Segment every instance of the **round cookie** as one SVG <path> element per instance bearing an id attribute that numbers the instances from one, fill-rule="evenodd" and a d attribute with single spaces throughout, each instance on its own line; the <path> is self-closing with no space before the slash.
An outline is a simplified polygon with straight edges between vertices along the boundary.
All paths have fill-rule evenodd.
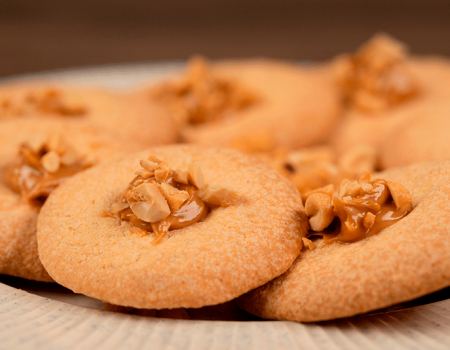
<path id="1" fill-rule="evenodd" d="M 446 100 L 450 98 L 450 63 L 448 60 L 436 58 L 411 58 L 406 63 L 408 69 L 417 81 L 420 87 L 420 91 L 418 95 L 388 110 L 371 115 L 356 109 L 350 109 L 345 112 L 343 120 L 331 138 L 331 145 L 341 154 L 360 144 L 365 144 L 379 149 L 385 141 L 389 140 L 390 134 L 399 129 L 404 125 L 408 125 L 409 120 L 422 119 L 424 124 L 429 116 L 429 110 L 434 108 L 433 104 L 443 104 Z M 419 159 L 423 161 L 427 159 Z"/>
<path id="2" fill-rule="evenodd" d="M 175 142 L 178 132 L 175 124 L 165 109 L 160 107 L 156 104 L 145 103 L 133 95 L 126 95 L 88 87 L 75 87 L 46 83 L 33 83 L 21 84 L 17 83 L 0 86 L 0 122 L 11 119 L 20 119 L 30 117 L 52 117 L 67 121 L 69 120 L 86 121 L 121 138 L 128 138 L 147 146 Z"/>
<path id="3" fill-rule="evenodd" d="M 240 108 L 226 108 L 220 117 L 215 114 L 209 115 L 207 122 L 186 123 L 180 132 L 185 141 L 198 144 L 231 147 L 246 151 L 265 151 L 280 147 L 292 149 L 322 141 L 327 138 L 340 118 L 341 108 L 337 89 L 332 80 L 331 67 L 318 65 L 304 66 L 262 59 L 243 61 L 221 61 L 208 64 L 194 61 L 185 77 L 180 77 L 172 82 L 174 89 L 188 81 L 192 89 L 199 86 L 217 83 L 216 90 L 204 92 L 192 98 L 187 92 L 186 106 L 195 112 L 199 111 L 190 105 L 199 106 L 205 109 L 212 108 L 229 98 L 228 104 L 239 104 L 236 100 L 242 99 Z M 170 84 L 165 82 L 144 93 L 147 98 L 152 92 Z M 206 101 L 202 107 L 202 98 Z M 186 94 L 184 90 L 178 94 Z M 232 97 L 227 97 L 228 92 Z"/>
<path id="4" fill-rule="evenodd" d="M 448 132 L 450 129 L 450 101 L 444 100 L 427 104 L 418 109 L 406 120 L 388 132 L 380 150 L 380 160 L 383 168 L 387 168 L 399 166 L 403 166 L 418 162 L 449 159 L 450 157 L 450 147 L 448 141 Z"/>
<path id="5" fill-rule="evenodd" d="M 382 173 L 378 177 L 401 183 L 412 193 L 414 209 L 408 216 L 377 234 L 363 240 L 349 244 L 333 243 L 311 251 L 304 251 L 286 273 L 265 285 L 241 297 L 237 303 L 246 310 L 261 317 L 306 322 L 312 322 L 352 316 L 412 299 L 443 288 L 450 285 L 450 240 L 448 236 L 448 229 L 450 209 L 450 161 L 436 163 L 416 164 L 406 168 L 396 169 Z"/>
<path id="6" fill-rule="evenodd" d="M 31 205 L 7 185 L 5 177 L 6 166 L 14 161 L 20 144 L 27 141 L 39 139 L 43 140 L 56 131 L 67 136 L 78 153 L 88 156 L 89 160 L 96 163 L 110 159 L 140 149 L 138 145 L 128 141 L 121 140 L 114 136 L 107 134 L 84 122 L 53 120 L 49 118 L 22 118 L 18 119 L 12 119 L 2 122 L 0 128 L 0 273 L 41 281 L 52 281 L 40 262 L 37 251 L 36 228 L 39 209 Z"/>
<path id="7" fill-rule="evenodd" d="M 301 199 L 293 184 L 254 157 L 229 149 L 206 148 L 193 145 L 174 145 L 149 150 L 89 170 L 72 178 L 54 192 L 42 208 L 38 224 L 39 255 L 43 264 L 49 273 L 57 282 L 74 291 L 117 305 L 150 309 L 175 308 L 194 308 L 226 302 L 270 280 L 287 270 L 301 250 L 301 238 L 306 232 Z M 232 206 L 215 208 L 200 222 L 168 233 L 161 242 L 156 244 L 154 233 L 137 233 L 129 223 L 109 217 L 112 204 L 116 203 L 133 177 L 141 159 L 145 159 L 150 155 L 169 159 L 171 169 L 184 169 L 192 161 L 200 162 L 207 183 L 230 186 L 238 193 L 237 201 Z"/>

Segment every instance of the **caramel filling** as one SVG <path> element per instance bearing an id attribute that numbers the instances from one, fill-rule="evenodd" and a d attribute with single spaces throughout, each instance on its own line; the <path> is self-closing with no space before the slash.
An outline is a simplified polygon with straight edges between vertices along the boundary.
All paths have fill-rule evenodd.
<path id="1" fill-rule="evenodd" d="M 410 99 L 416 95 L 419 91 L 417 83 L 412 75 L 408 70 L 405 64 L 407 56 L 407 52 L 404 46 L 400 43 L 386 36 L 377 36 L 361 48 L 353 55 L 341 61 L 338 79 L 342 87 L 348 104 L 366 112 L 375 112 L 380 111 Z"/>
<path id="2" fill-rule="evenodd" d="M 408 214 L 412 209 L 411 204 L 398 208 L 394 204 L 385 180 L 376 180 L 373 184 L 373 191 L 366 194 L 362 194 L 347 201 L 334 197 L 333 200 L 334 213 L 340 222 L 340 232 L 336 235 L 324 235 L 325 242 L 329 243 L 334 242 L 354 242 L 366 238 L 375 234 L 399 221 Z"/>
<path id="3" fill-rule="evenodd" d="M 77 116 L 81 116 L 87 113 L 87 108 L 77 101 L 74 101 L 71 97 L 56 89 L 47 89 L 40 91 L 33 91 L 23 96 L 14 98 L 10 96 L 0 96 L 0 117 L 8 117 L 26 115 L 36 113 L 52 114 L 62 116 L 67 116 L 72 117 Z"/>
<path id="4" fill-rule="evenodd" d="M 155 243 L 160 242 L 162 238 L 166 235 L 169 230 L 174 230 L 189 226 L 202 220 L 209 212 L 209 206 L 200 199 L 196 193 L 195 187 L 186 185 L 179 185 L 177 189 L 185 190 L 189 193 L 189 197 L 183 205 L 177 210 L 164 219 L 155 223 L 146 222 L 137 217 L 129 207 L 119 212 L 120 217 L 122 220 L 130 222 L 132 225 L 141 230 L 155 233 Z"/>
<path id="5" fill-rule="evenodd" d="M 409 214 L 412 210 L 411 197 L 408 191 L 403 186 L 380 179 L 369 182 L 356 183 L 347 181 L 340 196 L 331 197 L 323 192 L 311 195 L 307 200 L 305 205 L 312 230 L 307 237 L 319 236 L 323 237 L 325 244 L 336 242 L 349 243 L 358 241 L 373 235 L 394 224 Z"/>
<path id="6" fill-rule="evenodd" d="M 50 151 L 43 146 L 39 151 L 34 151 L 28 144 L 22 144 L 15 162 L 8 166 L 5 171 L 5 181 L 11 189 L 18 193 L 32 205 L 36 207 L 41 207 L 51 192 L 56 188 L 67 178 L 82 170 L 86 169 L 90 165 L 77 162 L 70 164 L 60 163 L 56 171 L 49 171 L 42 162 L 43 157 Z"/>
<path id="7" fill-rule="evenodd" d="M 128 222 L 135 228 L 141 231 L 155 233 L 155 243 L 159 243 L 169 230 L 175 230 L 183 228 L 203 220 L 214 207 L 231 205 L 235 201 L 237 193 L 224 187 L 213 187 L 205 184 L 202 172 L 199 163 L 191 163 L 187 171 L 175 171 L 169 168 L 167 160 L 161 161 L 155 157 L 151 156 L 146 160 L 142 160 L 141 164 L 144 169 L 139 170 L 136 177 L 132 180 L 118 202 L 112 205 L 113 217 Z M 111 214 L 105 213 L 102 217 L 110 217 Z"/>
<path id="8" fill-rule="evenodd" d="M 302 195 L 302 199 L 306 200 L 309 195 L 319 188 L 330 185 L 334 186 L 338 186 L 343 179 L 355 179 L 364 171 L 374 171 L 377 166 L 377 150 L 371 146 L 363 145 L 355 145 L 344 153 L 338 156 L 332 148 L 328 146 L 314 146 L 291 151 L 280 149 L 270 152 L 265 152 L 255 153 L 256 156 L 290 180 L 295 185 Z"/>
<path id="9" fill-rule="evenodd" d="M 230 80 L 216 75 L 212 73 L 211 69 L 203 59 L 196 59 L 190 62 L 186 77 L 180 81 L 163 85 L 154 91 L 154 98 L 170 107 L 174 113 L 178 122 L 182 124 L 187 123 L 194 125 L 215 121 L 224 118 L 230 113 L 243 110 L 255 105 L 258 101 L 258 97 L 239 84 Z"/>

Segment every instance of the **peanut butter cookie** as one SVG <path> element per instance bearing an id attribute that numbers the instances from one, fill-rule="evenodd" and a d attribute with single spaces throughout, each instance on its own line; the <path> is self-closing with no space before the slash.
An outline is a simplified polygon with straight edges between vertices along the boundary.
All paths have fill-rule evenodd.
<path id="1" fill-rule="evenodd" d="M 70 176 L 99 162 L 137 150 L 140 146 L 102 132 L 86 122 L 62 121 L 30 117 L 26 119 L 13 119 L 2 121 L 0 129 L 0 273 L 42 281 L 53 281 L 40 263 L 37 252 L 36 229 L 37 219 L 40 207 L 50 193 Z"/>
<path id="2" fill-rule="evenodd" d="M 299 194 L 289 181 L 257 159 L 234 150 L 199 147 L 192 145 L 176 145 L 152 149 L 91 169 L 68 181 L 54 192 L 42 208 L 38 224 L 39 255 L 49 274 L 59 283 L 75 291 L 115 305 L 151 309 L 174 308 L 194 308 L 226 302 L 268 281 L 286 271 L 301 250 L 301 238 L 307 233 L 303 206 Z"/>
<path id="3" fill-rule="evenodd" d="M 340 117 L 340 105 L 337 90 L 332 80 L 331 66 L 302 66 L 281 62 L 265 60 L 237 61 L 225 61 L 209 64 L 200 58 L 190 61 L 186 74 L 170 82 L 165 82 L 144 91 L 143 95 L 148 101 L 157 102 L 166 107 L 178 121 L 183 139 L 187 142 L 236 148 L 243 151 L 267 151 L 281 146 L 289 149 L 296 148 L 324 140 L 330 133 Z"/>
<path id="4" fill-rule="evenodd" d="M 408 215 L 400 218 L 392 225 L 371 236 L 370 229 L 374 227 L 374 218 L 369 209 L 370 203 L 365 202 L 366 208 L 360 212 L 370 211 L 354 223 L 359 214 L 358 207 L 353 201 L 364 192 L 369 195 L 360 198 L 376 197 L 377 202 L 384 195 L 375 188 L 383 188 L 380 180 L 356 184 L 346 183 L 340 194 L 344 196 L 333 202 L 335 208 L 338 202 L 351 208 L 352 216 L 348 216 L 344 224 L 340 211 L 337 212 L 347 231 L 339 234 L 339 239 L 326 242 L 327 238 L 311 241 L 303 237 L 306 248 L 286 273 L 265 285 L 239 298 L 239 305 L 253 314 L 266 318 L 311 322 L 351 316 L 416 298 L 450 285 L 450 240 L 448 236 L 448 223 L 450 211 L 450 161 L 439 163 L 416 164 L 406 168 L 400 168 L 377 174 L 376 178 L 385 178 L 395 206 L 402 208 L 411 204 L 414 209 Z M 317 230 L 322 230 L 327 214 L 327 202 L 318 195 L 310 204 L 306 203 L 306 212 L 310 217 L 311 226 L 318 224 Z M 352 229 L 356 223 L 370 235 L 366 238 L 355 242 Z M 315 214 L 320 219 L 317 223 L 311 221 Z M 383 218 L 393 218 L 396 214 L 390 215 Z"/>
<path id="5" fill-rule="evenodd" d="M 156 104 L 145 103 L 131 95 L 126 95 L 88 87 L 68 87 L 64 85 L 45 83 L 34 83 L 20 84 L 19 83 L 0 86 L 0 123 L 6 120 L 34 117 L 46 117 L 55 118 L 65 121 L 87 121 L 121 138 L 127 138 L 140 143 L 144 146 L 148 146 L 174 142 L 177 136 L 177 128 L 165 109 L 160 107 Z"/>
<path id="6" fill-rule="evenodd" d="M 435 104 L 450 98 L 450 62 L 445 59 L 432 57 L 420 58 L 409 55 L 405 46 L 401 43 L 385 35 L 378 35 L 360 48 L 355 54 L 341 57 L 335 61 L 335 74 L 339 83 L 346 107 L 343 120 L 331 138 L 331 143 L 338 153 L 343 153 L 356 145 L 363 144 L 371 146 L 378 150 L 387 139 L 390 133 L 404 125 L 421 113 L 424 119 L 428 118 L 427 109 Z"/>

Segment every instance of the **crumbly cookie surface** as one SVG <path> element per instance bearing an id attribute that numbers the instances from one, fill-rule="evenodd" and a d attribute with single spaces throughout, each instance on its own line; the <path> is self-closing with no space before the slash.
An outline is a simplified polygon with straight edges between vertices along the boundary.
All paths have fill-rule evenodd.
<path id="1" fill-rule="evenodd" d="M 380 149 L 386 142 L 390 143 L 390 138 L 395 137 L 394 132 L 402 128 L 408 129 L 410 120 L 420 121 L 425 124 L 429 115 L 435 109 L 434 104 L 442 105 L 450 96 L 450 89 L 448 83 L 450 76 L 450 64 L 447 59 L 431 57 L 423 58 L 411 57 L 406 60 L 405 65 L 419 87 L 417 94 L 403 102 L 380 111 L 368 112 L 355 108 L 347 109 L 344 113 L 343 119 L 331 137 L 331 143 L 338 153 L 343 153 L 358 144 L 365 144 Z M 410 164 L 403 160 L 403 155 L 399 155 L 396 165 L 401 166 Z M 416 161 L 429 161 L 433 159 L 416 158 Z M 417 143 L 423 141 L 418 139 Z"/>
<path id="2" fill-rule="evenodd" d="M 64 86 L 59 84 L 43 83 L 28 83 L 26 84 L 11 84 L 0 87 L 0 122 L 13 119 L 26 119 L 30 117 L 45 117 L 58 118 L 61 122 L 68 121 L 86 121 L 108 132 L 121 138 L 126 138 L 141 143 L 144 147 L 154 145 L 174 142 L 177 137 L 178 130 L 165 109 L 151 103 L 145 103 L 132 95 L 127 95 L 89 87 L 73 86 Z"/>
<path id="3" fill-rule="evenodd" d="M 380 174 L 383 178 L 400 182 L 411 191 L 415 208 L 407 217 L 376 235 L 361 241 L 349 244 L 330 244 L 314 250 L 303 252 L 286 273 L 265 285 L 248 293 L 239 299 L 239 304 L 246 310 L 260 317 L 310 322 L 346 317 L 406 301 L 443 288 L 450 284 L 450 261 L 449 257 L 450 241 L 448 237 L 448 219 L 450 212 L 450 183 L 449 179 L 450 161 L 438 163 L 419 164 L 403 169 L 397 169 Z"/>
<path id="4" fill-rule="evenodd" d="M 53 281 L 44 269 L 38 257 L 36 234 L 36 228 L 39 209 L 32 206 L 17 193 L 8 186 L 5 176 L 5 169 L 14 162 L 20 145 L 25 142 L 44 140 L 55 132 L 65 135 L 77 152 L 95 163 L 123 155 L 140 149 L 139 145 L 105 133 L 88 123 L 82 122 L 63 122 L 55 118 L 41 118 L 32 117 L 28 118 L 3 120 L 0 127 L 0 273 L 41 281 Z"/>
<path id="5" fill-rule="evenodd" d="M 38 224 L 38 237 L 40 258 L 52 277 L 61 284 L 75 291 L 113 304 L 141 308 L 161 308 L 198 307 L 222 303 L 264 283 L 284 272 L 300 252 L 301 238 L 307 231 L 301 218 L 303 210 L 300 197 L 292 184 L 255 158 L 233 150 L 209 148 L 190 145 L 180 145 L 153 149 L 89 170 L 68 181 L 54 192 L 42 209 Z M 105 215 L 127 186 L 139 164 L 139 159 L 145 159 L 150 153 L 161 159 L 168 156 L 174 169 L 186 167 L 192 161 L 201 162 L 206 181 L 232 187 L 239 194 L 234 206 L 214 208 L 204 220 L 187 227 L 169 232 L 160 243 L 155 244 L 153 233 L 136 233 L 132 226 Z"/>
<path id="6" fill-rule="evenodd" d="M 290 63 L 265 60 L 252 60 L 248 61 L 226 61 L 209 64 L 211 74 L 238 87 L 254 97 L 254 101 L 248 107 L 235 111 L 228 111 L 222 118 L 218 118 L 205 123 L 187 124 L 183 127 L 181 133 L 183 138 L 188 142 L 217 146 L 222 146 L 235 148 L 245 151 L 263 151 L 270 150 L 276 147 L 296 148 L 324 140 L 332 130 L 340 118 L 341 108 L 339 101 L 338 91 L 333 82 L 330 66 L 323 66 L 302 67 Z"/>
<path id="7" fill-rule="evenodd" d="M 38 257 L 36 234 L 36 227 L 38 214 L 36 209 L 31 207 L 28 203 L 21 201 L 19 196 L 15 193 L 11 191 L 0 181 L 0 274 L 5 274 L 19 277 L 27 279 L 49 282 L 53 281 L 42 265 Z"/>

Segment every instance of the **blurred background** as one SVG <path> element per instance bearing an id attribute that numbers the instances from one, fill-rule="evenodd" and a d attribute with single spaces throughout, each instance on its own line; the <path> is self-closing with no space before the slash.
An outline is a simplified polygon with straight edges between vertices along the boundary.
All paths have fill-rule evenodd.
<path id="1" fill-rule="evenodd" d="M 352 51 L 378 31 L 384 31 L 407 43 L 414 54 L 437 54 L 450 56 L 450 1 L 444 0 L 212 0 L 134 0 L 129 1 L 115 0 L 0 0 L 0 77 L 39 71 L 72 67 L 131 62 L 183 59 L 197 53 L 213 58 L 236 58 L 262 56 L 298 60 L 321 60 L 328 59 L 339 53 Z"/>

